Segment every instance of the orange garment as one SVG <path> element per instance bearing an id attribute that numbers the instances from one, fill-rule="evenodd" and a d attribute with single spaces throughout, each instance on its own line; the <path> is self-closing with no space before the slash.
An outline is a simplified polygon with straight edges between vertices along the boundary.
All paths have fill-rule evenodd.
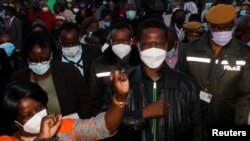
<path id="1" fill-rule="evenodd" d="M 2 135 L 4 136 L 0 136 L 0 141 L 20 141 L 20 140 L 12 136 Z"/>

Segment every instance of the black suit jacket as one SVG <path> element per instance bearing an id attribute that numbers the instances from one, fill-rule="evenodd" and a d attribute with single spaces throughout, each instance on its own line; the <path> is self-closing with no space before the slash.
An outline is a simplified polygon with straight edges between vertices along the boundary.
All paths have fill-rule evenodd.
<path id="1" fill-rule="evenodd" d="M 79 114 L 80 118 L 88 118 L 92 116 L 93 109 L 93 105 L 91 96 L 85 78 L 82 77 L 79 70 L 73 65 L 68 63 L 64 63 L 55 61 L 51 61 L 51 64 L 52 76 L 54 84 L 57 94 L 61 110 L 61 115 L 66 115 L 71 114 L 76 112 Z M 31 70 L 27 67 L 15 73 L 11 76 L 11 81 L 18 80 L 25 80 L 30 81 L 30 72 Z"/>
<path id="2" fill-rule="evenodd" d="M 82 52 L 83 67 L 84 71 L 84 76 L 88 83 L 89 78 L 91 63 L 92 65 L 92 61 L 101 55 L 101 49 L 99 48 L 94 46 L 90 46 L 85 44 L 81 44 Z M 62 52 L 61 48 L 59 48 L 56 57 L 55 55 L 55 60 L 60 61 L 62 61 Z"/>

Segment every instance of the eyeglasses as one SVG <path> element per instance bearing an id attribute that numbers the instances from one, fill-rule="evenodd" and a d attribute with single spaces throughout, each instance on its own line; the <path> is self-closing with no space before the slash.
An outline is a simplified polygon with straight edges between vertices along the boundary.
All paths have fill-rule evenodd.
<path id="1" fill-rule="evenodd" d="M 51 59 L 41 60 L 43 61 L 35 60 L 27 59 L 28 63 L 31 65 L 35 65 L 39 63 L 44 64 L 48 64 L 52 59 L 52 57 L 49 58 Z"/>

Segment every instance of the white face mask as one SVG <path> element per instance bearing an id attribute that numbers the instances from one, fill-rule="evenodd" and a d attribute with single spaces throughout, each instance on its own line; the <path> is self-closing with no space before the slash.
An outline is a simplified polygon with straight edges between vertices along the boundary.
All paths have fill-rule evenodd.
<path id="1" fill-rule="evenodd" d="M 131 46 L 130 45 L 122 44 L 118 44 L 116 45 L 112 45 L 112 51 L 121 59 L 122 59 L 129 54 L 131 50 Z"/>
<path id="2" fill-rule="evenodd" d="M 248 42 L 247 43 L 248 47 L 250 47 L 250 41 Z"/>
<path id="3" fill-rule="evenodd" d="M 80 48 L 80 45 L 75 45 L 77 46 L 69 47 L 62 47 L 62 51 L 64 55 L 70 57 L 74 57 L 76 55 Z"/>
<path id="4" fill-rule="evenodd" d="M 152 48 L 144 50 L 145 51 L 140 51 L 140 55 L 141 59 L 149 68 L 154 69 L 158 68 L 164 61 L 166 57 L 166 52 L 165 50 L 153 47 Z"/>
<path id="5" fill-rule="evenodd" d="M 23 130 L 26 132 L 33 134 L 38 134 L 40 131 L 41 122 L 43 117 L 47 116 L 47 111 L 48 110 L 45 109 L 41 110 L 41 111 L 37 113 L 32 117 L 23 125 L 22 125 L 18 122 L 16 121 L 14 122 L 23 127 Z"/>
<path id="6" fill-rule="evenodd" d="M 212 36 L 212 38 L 213 42 L 221 46 L 225 46 L 227 44 L 231 41 L 233 32 L 231 31 L 224 31 L 222 32 L 211 32 Z"/>
<path id="7" fill-rule="evenodd" d="M 48 7 L 44 7 L 41 9 L 45 12 L 48 12 Z"/>
<path id="8" fill-rule="evenodd" d="M 49 62 L 43 63 L 30 63 L 29 61 L 29 68 L 35 73 L 39 75 L 43 75 L 44 74 L 49 70 L 50 66 L 50 61 L 52 60 L 47 61 Z"/>
<path id="9" fill-rule="evenodd" d="M 77 8 L 73 8 L 73 12 L 76 13 L 80 12 L 79 11 L 79 9 Z"/>

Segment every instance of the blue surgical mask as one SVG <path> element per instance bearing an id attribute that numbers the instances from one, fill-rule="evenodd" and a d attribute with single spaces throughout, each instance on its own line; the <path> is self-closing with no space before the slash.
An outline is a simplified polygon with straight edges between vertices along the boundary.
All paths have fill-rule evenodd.
<path id="1" fill-rule="evenodd" d="M 15 48 L 14 44 L 10 43 L 4 43 L 0 45 L 0 48 L 3 48 L 5 51 L 7 56 L 10 57 L 13 53 Z"/>
<path id="2" fill-rule="evenodd" d="M 45 63 L 30 63 L 29 61 L 29 67 L 32 71 L 38 75 L 43 75 L 44 74 L 49 70 L 50 66 L 50 61 L 52 60 L 50 60 Z"/>
<path id="3" fill-rule="evenodd" d="M 126 15 L 127 19 L 131 20 L 135 19 L 136 15 L 136 11 L 132 10 L 128 10 L 130 11 L 126 11 Z"/>
<path id="4" fill-rule="evenodd" d="M 248 42 L 247 43 L 248 47 L 250 47 L 250 41 Z"/>
<path id="5" fill-rule="evenodd" d="M 83 2 L 80 3 L 80 8 L 83 8 L 81 9 L 85 8 L 86 4 Z"/>
<path id="6" fill-rule="evenodd" d="M 106 27 L 110 27 L 111 23 L 110 21 L 106 22 L 104 20 L 103 25 Z"/>
<path id="7" fill-rule="evenodd" d="M 240 12 L 240 16 L 245 16 L 247 13 L 247 11 L 245 10 L 241 10 Z"/>

